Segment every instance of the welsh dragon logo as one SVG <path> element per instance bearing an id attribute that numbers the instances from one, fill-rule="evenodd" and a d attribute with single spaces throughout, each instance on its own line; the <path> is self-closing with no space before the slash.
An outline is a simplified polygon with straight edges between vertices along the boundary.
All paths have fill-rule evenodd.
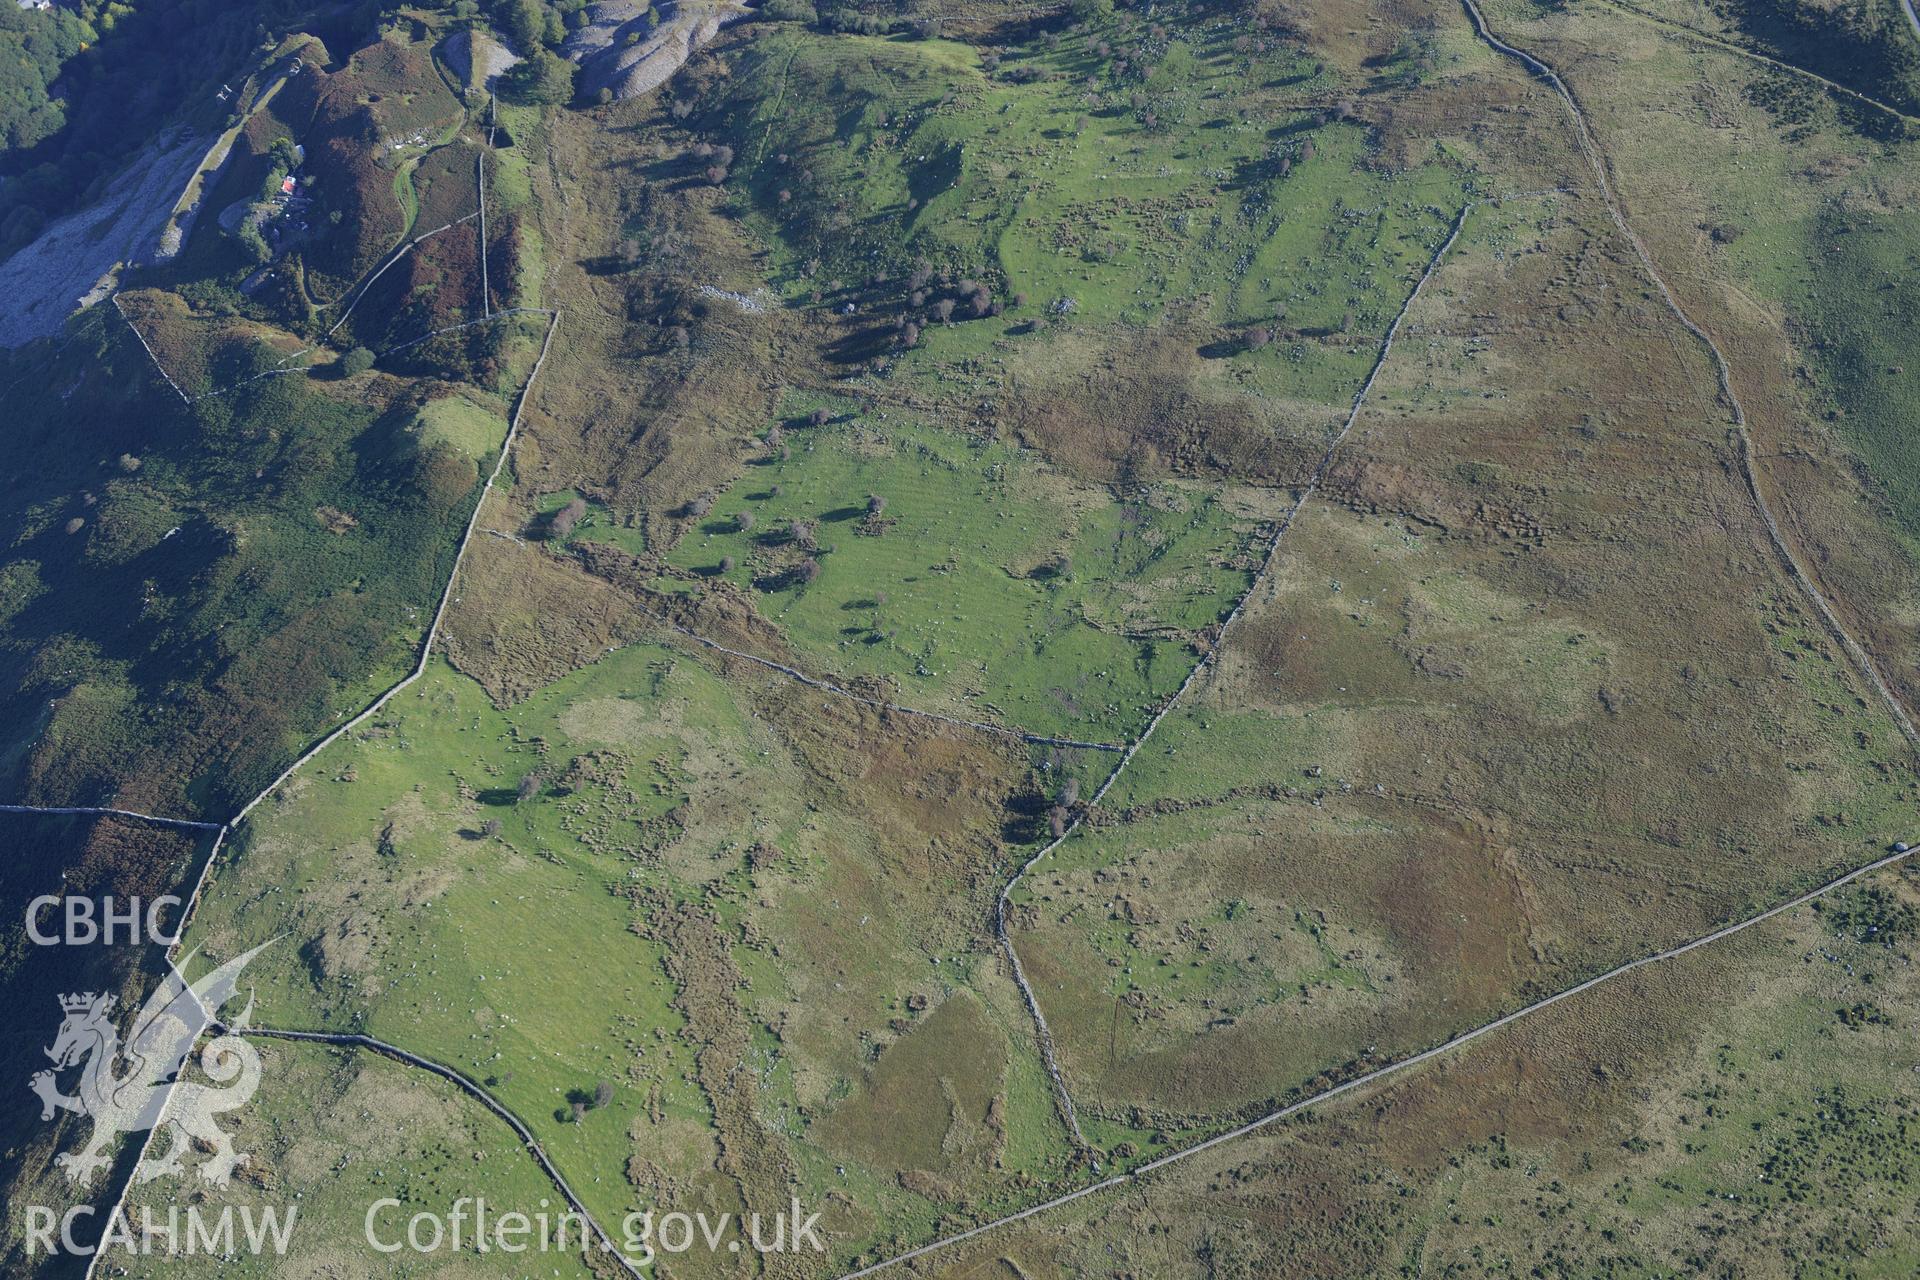
<path id="1" fill-rule="evenodd" d="M 214 1117 L 243 1105 L 255 1094 L 261 1074 L 257 1051 L 238 1033 L 247 1027 L 253 1001 L 233 1024 L 221 1025 L 214 1015 L 234 994 L 240 973 L 263 947 L 235 957 L 190 986 L 175 966 L 141 1009 L 124 1044 L 111 1016 L 117 1001 L 111 994 L 80 993 L 60 997 L 64 1019 L 53 1044 L 45 1050 L 55 1068 L 34 1073 L 29 1086 L 41 1099 L 43 1122 L 64 1109 L 93 1119 L 93 1130 L 84 1150 L 54 1157 L 71 1182 L 84 1187 L 108 1162 L 117 1135 L 163 1128 L 169 1141 L 164 1154 L 141 1160 L 134 1175 L 140 1183 L 183 1171 L 182 1158 L 197 1140 L 213 1153 L 199 1168 L 200 1178 L 216 1187 L 226 1187 L 234 1169 L 248 1161 Z M 200 1052 L 200 1069 L 220 1088 L 180 1078 L 197 1040 L 210 1028 L 216 1032 Z M 76 1094 L 60 1093 L 57 1073 L 81 1067 Z"/>

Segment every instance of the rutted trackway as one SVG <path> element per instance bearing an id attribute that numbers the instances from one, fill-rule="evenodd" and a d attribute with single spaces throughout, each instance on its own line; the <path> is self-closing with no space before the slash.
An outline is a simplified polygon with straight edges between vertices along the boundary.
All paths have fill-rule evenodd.
<path id="1" fill-rule="evenodd" d="M 1920 748 L 1920 733 L 1868 654 L 1843 625 L 1829 601 L 1800 564 L 1765 497 L 1756 463 L 1745 409 L 1734 388 L 1730 364 L 1712 336 L 1686 312 L 1656 266 L 1648 249 L 1626 219 L 1608 175 L 1606 162 L 1575 96 L 1552 67 L 1527 51 L 1503 42 L 1492 32 L 1475 0 L 1460 0 L 1479 37 L 1494 50 L 1517 61 L 1552 87 L 1570 114 L 1580 149 L 1595 177 L 1599 193 L 1613 223 L 1631 248 L 1672 314 L 1705 347 L 1714 364 L 1722 397 L 1728 405 L 1737 438 L 1744 481 L 1782 565 L 1814 606 L 1829 631 L 1864 678 L 1875 688 L 1908 743 Z"/>

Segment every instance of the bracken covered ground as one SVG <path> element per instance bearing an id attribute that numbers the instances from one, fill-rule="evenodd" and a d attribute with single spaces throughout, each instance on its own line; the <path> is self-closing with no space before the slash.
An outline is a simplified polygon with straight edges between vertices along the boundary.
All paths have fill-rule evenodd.
<path id="1" fill-rule="evenodd" d="M 829 1256 L 673 1258 L 662 1275 L 839 1275 L 1125 1171 L 1837 877 L 1913 834 L 1914 754 L 1874 677 L 1909 704 L 1915 627 L 1911 447 L 1913 59 L 1887 13 L 1792 6 L 1487 5 L 1489 30 L 1556 68 L 1583 117 L 1448 3 L 922 9 L 900 15 L 768 6 L 647 97 L 560 107 L 463 99 L 429 52 L 451 18 L 427 7 L 332 55 L 245 131 L 228 203 L 298 140 L 337 225 L 245 294 L 241 252 L 205 220 L 180 260 L 6 370 L 32 390 L 37 448 L 83 421 L 102 455 L 15 482 L 22 531 L 3 569 L 9 786 L 34 804 L 129 798 L 222 821 L 293 754 L 408 671 L 456 554 L 460 570 L 425 674 L 272 792 L 223 844 L 187 938 L 206 963 L 257 945 L 255 1025 L 375 1036 L 459 1071 L 521 1119 L 590 1211 L 822 1209 Z M 1322 1108 L 915 1261 L 916 1275 L 1905 1275 L 1916 1255 L 1911 1199 L 1914 887 L 1896 866 L 1708 948 L 1629 974 Z M 367 1054 L 267 1042 L 273 1075 L 243 1123 L 257 1162 L 222 1201 L 299 1192 L 311 1213 L 293 1274 L 384 1274 L 359 1234 L 355 1197 L 395 1185 L 408 1202 L 558 1194 L 497 1118 L 431 1075 Z M 36 840 L 144 883 L 189 882 L 206 840 L 20 818 Z M 499 483 L 478 497 L 546 323 L 509 305 L 561 312 Z M 9 1198 L 53 1182 L 45 1133 L 23 1126 Z M 183 406 L 151 362 L 192 394 L 237 383 L 306 347 L 315 367 Z"/>

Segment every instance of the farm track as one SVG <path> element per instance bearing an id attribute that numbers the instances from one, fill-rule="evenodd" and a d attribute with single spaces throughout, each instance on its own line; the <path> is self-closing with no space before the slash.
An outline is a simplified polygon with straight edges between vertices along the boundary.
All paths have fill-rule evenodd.
<path id="1" fill-rule="evenodd" d="M 1145 1163 L 1132 1170 L 843 1275 L 838 1280 L 858 1280 L 1074 1202 L 1104 1190 L 1144 1180 L 1154 1172 L 1252 1134 L 1271 1125 L 1429 1062 L 1484 1036 L 1629 973 L 1676 958 L 1738 934 L 1816 900 L 1864 876 L 1913 857 L 1917 849 L 1894 853 L 1841 875 L 1793 899 L 1672 948 L 1625 963 L 1457 1035 L 1430 1048 L 1309 1095 L 1236 1128 Z"/>
<path id="2" fill-rule="evenodd" d="M 1713 337 L 1684 310 L 1621 209 L 1602 154 L 1576 98 L 1549 64 L 1495 36 L 1474 0 L 1460 0 L 1479 37 L 1498 53 L 1515 59 L 1551 86 L 1570 114 L 1582 154 L 1594 173 L 1604 206 L 1673 316 L 1708 350 L 1716 371 L 1721 396 L 1729 408 L 1738 442 L 1744 482 L 1784 570 L 1815 607 L 1833 638 L 1879 695 L 1908 742 L 1920 747 L 1920 736 L 1867 653 L 1840 623 L 1835 611 L 1797 561 L 1763 493 L 1744 407 L 1734 389 L 1730 364 Z M 1139 1178 L 1435 1058 L 1615 978 L 1723 940 L 1819 898 L 1867 874 L 1910 858 L 1915 851 L 1903 849 L 1839 876 L 1802 895 L 1676 947 L 1623 964 L 1469 1030 L 1428 1049 L 1299 1100 L 1246 1124 L 1076 1191 L 844 1275 L 840 1280 L 857 1280 Z M 1220 641 L 1268 573 L 1283 536 L 1345 438 L 1389 352 L 1402 318 L 1461 232 L 1470 204 L 1397 316 L 1346 423 L 1274 535 L 1266 563 L 1223 626 Z M 996 925 L 1039 1030 L 1043 1052 L 1068 1126 L 1084 1144 L 1066 1087 L 1053 1057 L 1051 1036 L 1036 998 L 1023 973 L 1006 924 L 1010 892 L 1031 869 L 1074 833 L 1080 824 L 1075 824 L 1026 863 L 1001 893 Z M 1089 803 L 1097 803 L 1110 789 L 1133 756 L 1219 650 L 1216 643 L 1123 757 Z M 1889 110 L 1885 105 L 1824 80 L 1832 88 Z"/>
<path id="3" fill-rule="evenodd" d="M 1124 751 L 1113 769 L 1065 830 L 1026 861 L 998 894 L 995 914 L 995 931 L 1010 963 L 1013 976 L 1035 1023 L 1038 1043 L 1055 1092 L 1057 1108 L 1077 1144 L 1084 1150 L 1088 1146 L 1055 1052 L 1053 1038 L 1037 996 L 1028 979 L 1008 927 L 1012 892 L 1033 868 L 1081 830 L 1085 813 L 1099 804 L 1146 742 L 1210 666 L 1253 595 L 1266 581 L 1278 557 L 1283 540 L 1302 507 L 1318 490 L 1339 448 L 1349 436 L 1386 361 L 1407 314 L 1462 233 L 1469 213 L 1481 202 L 1473 201 L 1462 207 L 1449 232 L 1406 297 L 1387 330 L 1368 375 L 1356 393 L 1344 421 L 1269 538 L 1262 565 L 1226 617 L 1212 645 Z"/>
<path id="4" fill-rule="evenodd" d="M 1784 72 L 1810 80 L 1837 95 L 1851 99 L 1908 123 L 1920 125 L 1920 118 L 1877 98 L 1840 83 L 1807 68 L 1771 56 L 1730 39 L 1714 35 L 1682 22 L 1650 12 L 1624 0 L 1597 0 L 1600 4 L 1624 15 L 1664 28 L 1682 38 L 1709 46 Z M 1912 0 L 1900 0 L 1909 15 L 1913 16 Z M 1920 21 L 1916 21 L 1916 33 L 1920 35 Z"/>
<path id="5" fill-rule="evenodd" d="M 338 317 L 322 336 L 329 338 L 342 327 L 379 278 L 426 240 L 478 218 L 480 225 L 480 259 L 483 311 L 481 322 L 494 318 L 486 283 L 485 196 L 484 153 L 476 157 L 476 211 L 427 231 L 410 236 L 411 224 L 402 229 L 402 239 L 374 270 L 332 302 L 317 302 L 311 294 L 303 268 L 300 288 L 309 305 L 321 311 L 344 305 Z M 225 386 L 190 395 L 168 373 L 158 356 L 120 304 L 118 290 L 110 296 L 116 310 L 134 331 L 158 372 L 186 405 L 223 396 L 257 380 L 306 371 L 308 366 L 280 367 L 315 350 L 308 346 L 280 358 L 275 367 Z M 411 173 L 426 159 L 449 144 L 463 126 L 455 125 L 447 140 L 412 158 L 404 174 L 411 183 Z M 436 336 L 470 326 L 471 323 L 440 329 L 375 355 L 391 354 Z M 247 120 L 271 99 L 288 77 L 286 72 L 248 112 Z M 488 136 L 490 145 L 494 131 L 489 125 Z M 236 136 L 245 120 L 232 131 Z"/>
<path id="6" fill-rule="evenodd" d="M 1920 733 L 1865 648 L 1845 628 L 1830 602 L 1801 565 L 1765 497 L 1745 409 L 1735 389 L 1730 364 L 1716 341 L 1683 307 L 1654 262 L 1652 255 L 1626 218 L 1610 178 L 1607 161 L 1574 94 L 1550 65 L 1528 52 L 1501 41 L 1492 31 L 1475 0 L 1460 0 L 1479 37 L 1497 52 L 1516 60 L 1553 89 L 1569 113 L 1582 154 L 1593 172 L 1604 207 L 1672 314 L 1704 346 L 1714 365 L 1721 395 L 1731 414 L 1744 481 L 1783 568 L 1817 611 L 1830 634 L 1862 676 L 1876 690 L 1900 731 L 1910 744 L 1920 749 Z"/>
<path id="7" fill-rule="evenodd" d="M 1688 954 L 1766 922 L 1913 855 L 1905 849 L 1852 870 L 1788 901 L 1664 951 L 1629 961 L 1395 1062 L 1307 1096 L 1246 1124 L 1091 1185 L 846 1274 L 841 1280 L 858 1280 L 1132 1181 L 1412 1068 L 1628 973 Z M 1479 38 L 1550 84 L 1571 115 L 1582 154 L 1594 172 L 1604 206 L 1674 316 L 1708 350 L 1735 427 L 1744 481 L 1785 571 L 1813 604 L 1833 638 L 1877 692 L 1908 742 L 1920 745 L 1920 735 L 1867 652 L 1847 631 L 1828 600 L 1801 566 L 1765 498 L 1743 404 L 1734 389 L 1730 364 L 1712 336 L 1685 311 L 1623 214 L 1608 175 L 1607 164 L 1578 101 L 1551 65 L 1493 35 L 1475 0 L 1461 0 Z M 1457 240 L 1478 200 L 1465 206 L 1393 321 L 1344 423 L 1271 536 L 1262 567 L 1222 624 L 1220 637 L 1126 748 L 1019 734 L 1024 740 L 1121 751 L 1121 758 L 1087 804 L 1098 804 L 1160 724 L 1209 667 L 1247 602 L 1266 580 L 1296 516 L 1323 480 L 1336 451 L 1348 436 L 1389 354 L 1404 318 Z M 112 809 L 41 809 L 0 805 L 0 811 L 109 815 L 218 832 L 183 914 L 181 932 L 198 905 L 226 835 L 318 752 L 381 709 L 392 697 L 424 673 L 482 508 L 511 451 L 523 411 L 558 326 L 559 312 L 550 310 L 548 330 L 495 465 L 470 518 L 415 670 L 355 717 L 311 747 L 225 824 L 201 823 Z M 521 1120 L 483 1088 L 452 1068 L 365 1035 L 245 1027 L 243 1035 L 365 1048 L 446 1079 L 481 1102 L 514 1130 L 556 1186 L 631 1274 L 641 1274 L 613 1246 Z M 1051 1034 L 1006 928 L 1011 893 L 1028 872 L 1082 827 L 1077 817 L 1065 832 L 1025 862 L 999 894 L 995 926 L 1031 1013 L 1065 1119 L 1077 1140 L 1086 1145 L 1053 1052 Z M 733 650 L 669 622 L 673 629 L 716 651 L 774 669 L 802 683 L 879 708 L 994 732 L 1011 732 L 998 726 L 903 708 L 869 699 L 770 660 Z M 1916 118 L 1812 72 L 1608 0 L 1609 6 L 1714 46 L 1817 81 L 1829 88 L 1908 121 Z M 1900 2 L 1918 38 L 1920 19 L 1911 0 Z M 136 327 L 134 331 L 165 379 L 179 392 Z M 95 1254 L 86 1271 L 91 1278 L 100 1255 Z M 123 1208 L 131 1180 L 116 1202 Z M 418 241 L 401 246 L 394 261 Z"/>
<path id="8" fill-rule="evenodd" d="M 364 1049 L 444 1079 L 472 1097 L 511 1128 L 526 1149 L 573 1209 L 580 1213 L 599 1240 L 602 1252 L 612 1256 L 635 1280 L 646 1280 L 646 1273 L 626 1257 L 572 1189 L 526 1124 L 511 1110 L 477 1082 L 456 1069 L 371 1036 L 354 1033 L 335 1033 L 246 1026 L 237 1027 L 215 1021 L 207 1029 L 216 1034 L 236 1034 L 248 1037 Z"/>

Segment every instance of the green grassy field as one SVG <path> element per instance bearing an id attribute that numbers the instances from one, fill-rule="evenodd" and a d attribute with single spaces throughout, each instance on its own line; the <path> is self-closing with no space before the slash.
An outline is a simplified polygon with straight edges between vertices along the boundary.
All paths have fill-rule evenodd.
<path id="1" fill-rule="evenodd" d="M 1205 487 L 1167 481 L 1121 499 L 1053 471 L 1022 450 L 964 439 L 912 424 L 870 420 L 794 431 L 787 439 L 788 458 L 772 455 L 724 493 L 669 556 L 671 564 L 755 592 L 760 610 L 781 625 L 794 648 L 832 670 L 893 678 L 904 700 L 970 708 L 1034 732 L 1114 741 L 1131 734 L 1195 661 L 1188 638 L 1222 617 L 1250 580 L 1247 552 L 1253 529 Z M 809 553 L 792 535 L 798 520 L 819 550 Z M 820 565 L 815 581 L 802 577 L 809 559 Z"/>
<path id="2" fill-rule="evenodd" d="M 260 980 L 260 1022 L 310 1029 L 360 1029 L 433 1057 L 483 1081 L 539 1133 L 557 1161 L 582 1175 L 582 1192 L 597 1211 L 620 1215 L 633 1206 L 615 1178 L 640 1133 L 653 1126 L 705 1128 L 709 1107 L 689 1077 L 690 1059 L 659 945 L 635 934 L 635 892 L 660 879 L 663 850 L 680 831 L 668 814 L 685 802 L 690 762 L 708 785 L 745 728 L 724 691 L 698 668 L 662 649 L 630 648 L 503 715 L 465 678 L 437 667 L 367 730 L 316 759 L 298 791 L 263 815 L 217 876 L 191 940 L 223 954 L 281 937 L 249 972 Z M 591 1097 L 602 1080 L 613 1086 L 612 1100 L 575 1123 L 571 1104 Z M 516 799 L 529 775 L 537 794 Z"/>
<path id="3" fill-rule="evenodd" d="M 468 1202 L 463 1248 L 444 1237 L 438 1248 L 385 1252 L 369 1242 L 369 1230 L 381 1246 L 406 1243 L 409 1219 L 424 1211 L 445 1221 L 464 1197 L 484 1198 L 489 1223 L 515 1212 L 557 1224 L 567 1204 L 505 1123 L 445 1082 L 374 1054 L 271 1040 L 254 1042 L 261 1059 L 261 1085 L 235 1126 L 235 1146 L 251 1158 L 228 1189 L 201 1186 L 190 1154 L 185 1175 L 136 1189 L 127 1208 L 135 1225 L 144 1211 L 163 1224 L 173 1212 L 197 1212 L 207 1221 L 232 1208 L 238 1247 L 218 1261 L 223 1274 L 243 1277 L 309 1274 L 356 1276 L 391 1274 L 446 1280 L 470 1276 L 572 1280 L 594 1274 L 575 1247 L 510 1253 L 473 1248 L 474 1206 Z M 176 1255 L 111 1252 L 105 1256 L 131 1278 L 158 1280 L 206 1274 L 210 1257 L 184 1247 Z M 285 1255 L 246 1248 L 242 1213 L 269 1210 L 294 1218 Z M 415 1239 L 429 1244 L 433 1237 L 423 1228 Z M 401 1202 L 376 1210 L 383 1199 Z"/>
<path id="4" fill-rule="evenodd" d="M 727 138 L 754 224 L 777 249 L 773 278 L 798 302 L 810 297 L 883 315 L 920 292 L 918 263 L 943 277 L 981 278 L 1021 324 L 1053 318 L 1084 327 L 1202 325 L 1266 328 L 1276 339 L 1263 353 L 1235 358 L 1236 377 L 1261 394 L 1340 403 L 1369 366 L 1374 343 L 1462 201 L 1468 166 L 1432 143 L 1390 163 L 1377 153 L 1377 133 L 1325 106 L 1338 81 L 1295 47 L 1250 42 L 1234 23 L 1197 23 L 1172 36 L 1160 25 L 1126 16 L 988 51 L 941 40 L 816 35 L 783 28 L 753 43 L 725 101 L 693 119 L 703 137 Z M 988 356 L 1007 324 L 971 321 L 925 329 L 928 352 L 941 361 Z"/>

